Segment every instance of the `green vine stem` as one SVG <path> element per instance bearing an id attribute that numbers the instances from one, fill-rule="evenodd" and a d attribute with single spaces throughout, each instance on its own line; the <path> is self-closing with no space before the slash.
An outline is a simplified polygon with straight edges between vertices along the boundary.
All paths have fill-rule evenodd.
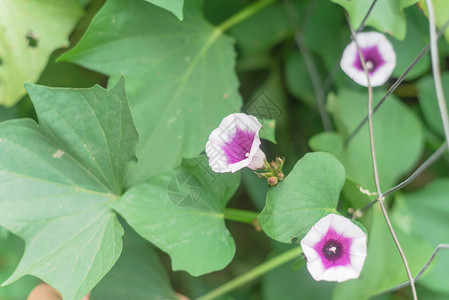
<path id="1" fill-rule="evenodd" d="M 443 89 L 442 83 L 437 40 L 438 41 L 437 31 L 436 30 L 435 17 L 433 5 L 431 0 L 426 0 L 426 4 L 427 6 L 429 23 L 430 39 L 430 45 L 432 68 L 436 93 L 441 117 L 446 140 L 447 143 L 449 143 L 449 119 L 448 112 Z"/>
<path id="2" fill-rule="evenodd" d="M 302 250 L 301 247 L 296 247 L 279 255 L 263 263 L 246 273 L 228 282 L 206 294 L 196 299 L 199 300 L 211 300 L 226 294 L 231 291 L 237 288 L 278 267 L 294 259 L 301 257 Z"/>
<path id="3" fill-rule="evenodd" d="M 229 28 L 233 27 L 243 21 L 255 14 L 264 8 L 277 1 L 275 0 L 261 0 L 245 8 L 229 18 L 217 26 L 217 30 L 221 32 L 226 32 Z"/>
<path id="4" fill-rule="evenodd" d="M 224 213 L 224 217 L 225 219 L 244 223 L 252 224 L 256 221 L 259 214 L 258 212 L 244 210 L 232 208 L 225 208 Z"/>

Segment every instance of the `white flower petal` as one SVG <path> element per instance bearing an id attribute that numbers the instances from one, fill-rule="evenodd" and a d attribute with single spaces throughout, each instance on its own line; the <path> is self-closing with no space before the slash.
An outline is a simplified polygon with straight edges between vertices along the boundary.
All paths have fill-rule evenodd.
<path id="1" fill-rule="evenodd" d="M 374 87 L 379 86 L 383 84 L 388 80 L 396 65 L 396 63 L 387 63 L 386 61 L 386 63 L 377 69 L 374 73 L 370 75 L 370 82 L 372 87 Z M 365 83 L 366 81 L 366 74 L 365 76 Z"/>
<path id="2" fill-rule="evenodd" d="M 217 145 L 215 142 L 210 140 L 206 144 L 206 148 L 205 146 L 207 156 L 209 157 L 209 164 L 214 172 L 222 173 L 231 171 L 225 152 L 222 150 L 221 146 Z"/>
<path id="3" fill-rule="evenodd" d="M 375 46 L 381 44 L 384 40 L 385 39 L 384 35 L 374 31 L 372 32 L 362 32 L 358 34 L 357 35 L 357 40 L 360 47 L 362 48 Z"/>
<path id="4" fill-rule="evenodd" d="M 350 255 L 361 256 L 362 256 L 366 257 L 367 253 L 367 248 L 366 237 L 360 237 L 362 238 L 357 238 L 353 239 L 350 250 Z"/>
<path id="5" fill-rule="evenodd" d="M 359 272 L 355 271 L 352 265 L 349 266 L 342 266 L 334 267 L 337 278 L 336 279 L 337 282 L 342 282 L 347 280 L 356 278 L 359 276 Z"/>
<path id="6" fill-rule="evenodd" d="M 323 234 L 314 227 L 312 227 L 312 228 L 301 241 L 301 245 L 307 245 L 311 247 L 313 247 L 323 238 L 324 234 Z"/>
<path id="7" fill-rule="evenodd" d="M 237 163 L 231 164 L 229 164 L 229 171 L 233 173 L 243 168 L 248 166 L 250 162 L 250 161 L 249 157 L 248 159 L 245 159 Z"/>
<path id="8" fill-rule="evenodd" d="M 341 235 L 342 234 L 346 232 L 351 225 L 354 225 L 350 220 L 342 216 L 334 214 L 330 214 L 329 216 L 331 220 L 332 227 L 335 231 L 336 232 Z M 346 234 L 344 236 L 348 237 Z"/>
<path id="9" fill-rule="evenodd" d="M 344 231 L 342 232 L 344 235 L 346 237 L 355 239 L 356 238 L 365 238 L 366 241 L 366 236 L 365 232 L 351 221 L 350 220 L 345 218 L 348 223 L 348 225 Z"/>
<path id="10" fill-rule="evenodd" d="M 320 276 L 316 277 L 319 279 L 314 279 L 318 281 L 323 281 L 321 280 L 328 281 L 337 281 L 338 277 L 337 278 L 337 273 L 335 267 L 330 267 L 332 268 L 324 269 L 324 270 L 320 275 Z M 311 276 L 313 277 L 313 275 Z"/>
<path id="11" fill-rule="evenodd" d="M 329 214 L 318 221 L 313 227 L 316 230 L 323 236 L 326 234 L 330 226 L 332 217 L 333 214 Z"/>
<path id="12" fill-rule="evenodd" d="M 237 127 L 243 130 L 248 130 L 252 132 L 258 132 L 262 126 L 258 120 L 257 119 L 257 118 L 251 115 L 247 115 L 243 113 L 237 113 L 233 114 L 234 118 L 234 122 Z"/>
<path id="13" fill-rule="evenodd" d="M 303 243 L 304 242 L 301 242 L 301 246 L 304 254 L 307 260 L 307 261 L 311 261 L 319 257 L 319 255 L 313 247 Z"/>
<path id="14" fill-rule="evenodd" d="M 248 166 L 250 168 L 254 170 L 260 169 L 263 168 L 266 157 L 264 153 L 261 149 L 257 147 L 257 149 Z"/>
<path id="15" fill-rule="evenodd" d="M 307 268 L 309 272 L 314 279 L 318 281 L 323 279 L 320 279 L 323 273 L 326 271 L 319 257 L 315 259 L 307 261 Z"/>
<path id="16" fill-rule="evenodd" d="M 365 256 L 350 256 L 351 264 L 353 268 L 354 272 L 356 276 L 355 278 L 359 277 L 360 274 L 364 264 L 366 258 L 366 254 Z"/>

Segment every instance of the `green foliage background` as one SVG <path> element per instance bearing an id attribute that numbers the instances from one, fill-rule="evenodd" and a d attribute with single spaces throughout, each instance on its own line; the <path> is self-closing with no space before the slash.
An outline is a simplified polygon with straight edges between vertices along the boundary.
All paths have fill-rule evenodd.
<path id="1" fill-rule="evenodd" d="M 59 290 L 66 300 L 79 299 L 91 291 L 91 299 L 177 299 L 177 293 L 196 298 L 297 245 L 313 224 L 331 211 L 351 218 L 350 212 L 366 205 L 373 197 L 360 192 L 360 188 L 375 191 L 367 124 L 346 145 L 347 139 L 367 113 L 367 91 L 350 80 L 338 67 L 342 51 L 351 39 L 344 8 L 354 28 L 360 25 L 372 1 L 320 0 L 70 0 L 0 0 L 0 261 L 0 300 L 22 300 L 41 279 Z M 381 188 L 384 193 L 412 173 L 444 141 L 429 57 L 427 53 L 374 116 L 374 128 Z M 285 264 L 220 299 L 409 299 L 409 288 L 386 294 L 381 293 L 407 280 L 406 273 L 379 208 L 375 205 L 358 220 L 368 233 L 368 256 L 361 278 L 338 284 L 313 281 L 305 269 Z M 448 243 L 449 197 L 449 158 L 447 153 L 414 182 L 386 199 L 393 222 L 414 274 L 418 273 L 438 243 Z M 203 152 L 208 136 L 226 115 L 240 111 L 253 114 L 262 119 L 262 148 L 269 158 L 284 155 L 286 179 L 270 190 L 265 181 L 246 169 L 234 174 L 213 173 Z M 367 29 L 385 33 L 396 51 L 398 61 L 391 80 L 374 91 L 375 104 L 430 40 L 424 0 L 379 0 L 366 22 Z M 418 283 L 418 293 L 425 299 L 445 299 L 449 297 L 449 253 L 442 252 Z M 324 131 L 317 102 L 316 79 L 321 85 L 334 129 Z M 191 203 L 180 205 L 169 192 L 174 179 L 189 182 L 176 192 L 177 196 L 200 191 Z M 440 39 L 444 89 L 449 96 L 448 40 Z M 449 3 L 434 0 L 438 27 L 446 22 Z M 261 100 L 275 108 L 271 115 L 259 110 Z M 311 78 L 310 61 L 316 66 L 316 76 Z"/>

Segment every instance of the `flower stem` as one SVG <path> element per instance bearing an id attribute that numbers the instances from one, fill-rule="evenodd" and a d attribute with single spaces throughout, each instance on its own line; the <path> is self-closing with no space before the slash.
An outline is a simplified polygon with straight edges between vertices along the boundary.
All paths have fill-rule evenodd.
<path id="1" fill-rule="evenodd" d="M 379 179 L 377 162 L 375 148 L 374 136 L 373 121 L 372 117 L 373 113 L 373 96 L 372 87 L 370 81 L 369 73 L 366 66 L 366 62 L 362 52 L 357 41 L 357 36 L 352 27 L 350 23 L 349 16 L 345 11 L 345 14 L 351 33 L 353 39 L 356 45 L 360 60 L 367 79 L 368 87 L 368 117 L 369 135 L 371 155 L 373 168 L 374 178 L 376 188 L 377 200 L 381 208 L 383 214 L 391 235 L 394 241 L 402 259 L 408 277 L 412 292 L 414 300 L 418 299 L 414 282 L 409 265 L 404 252 L 389 218 L 384 202 L 384 198 L 381 191 Z"/>
<path id="2" fill-rule="evenodd" d="M 248 6 L 234 15 L 229 18 L 217 26 L 217 29 L 222 32 L 224 32 L 250 17 L 258 12 L 267 6 L 275 2 L 277 0 L 263 0 L 256 2 L 253 4 Z"/>
<path id="3" fill-rule="evenodd" d="M 431 0 L 426 0 L 426 2 L 428 13 L 430 36 L 430 46 L 431 56 L 432 68 L 434 79 L 437 98 L 443 126 L 446 142 L 449 143 L 449 119 L 447 107 L 443 90 L 438 52 L 438 48 L 437 41 L 438 39 L 436 30 L 434 10 L 433 5 Z"/>
<path id="4" fill-rule="evenodd" d="M 233 290 L 239 287 L 276 268 L 292 260 L 301 256 L 302 250 L 300 247 L 295 247 L 263 263 L 246 273 L 230 281 L 206 294 L 198 298 L 197 300 L 210 300 L 215 299 L 220 296 L 224 295 Z"/>
<path id="5" fill-rule="evenodd" d="M 244 210 L 232 208 L 225 208 L 224 213 L 224 217 L 225 219 L 244 223 L 253 224 L 259 214 L 258 212 Z"/>

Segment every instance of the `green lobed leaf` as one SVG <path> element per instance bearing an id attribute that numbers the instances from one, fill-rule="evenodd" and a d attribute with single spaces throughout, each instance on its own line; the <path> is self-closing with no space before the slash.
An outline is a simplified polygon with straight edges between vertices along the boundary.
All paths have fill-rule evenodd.
<path id="1" fill-rule="evenodd" d="M 80 299 L 90 291 L 111 268 L 121 253 L 123 230 L 112 210 L 108 207 L 108 203 L 117 199 L 121 192 L 121 182 L 131 162 L 135 161 L 134 150 L 138 137 L 134 127 L 124 92 L 124 83 L 122 79 L 114 89 L 106 90 L 98 86 L 88 89 L 75 89 L 52 88 L 29 84 L 27 88 L 37 111 L 39 126 L 31 119 L 18 119 L 0 123 L 0 142 L 2 149 L 0 160 L 0 224 L 24 239 L 26 244 L 25 253 L 16 270 L 4 284 L 8 284 L 27 274 L 35 275 L 59 290 L 66 300 Z"/>
<path id="2" fill-rule="evenodd" d="M 392 216 L 393 222 L 405 232 L 417 235 L 429 242 L 434 247 L 442 243 L 449 243 L 449 235 L 447 228 L 449 225 L 449 209 L 448 205 L 449 185 L 449 178 L 441 178 L 433 181 L 423 188 L 412 193 L 402 194 L 397 197 L 395 204 L 395 210 Z M 447 269 L 449 262 L 449 250 L 442 250 L 433 262 L 431 268 L 427 270 L 424 276 L 419 282 L 424 286 L 437 292 L 449 293 L 449 273 Z"/>
<path id="3" fill-rule="evenodd" d="M 239 185 L 241 177 L 237 174 L 225 174 L 213 173 L 209 167 L 205 156 L 195 158 L 184 159 L 182 165 L 178 168 L 154 177 L 148 181 L 132 187 L 117 202 L 111 203 L 112 207 L 125 218 L 130 225 L 142 236 L 170 255 L 174 270 L 184 270 L 195 276 L 222 269 L 229 263 L 234 255 L 235 249 L 234 241 L 225 226 L 224 217 L 224 207 Z"/>
<path id="4" fill-rule="evenodd" d="M 183 20 L 183 10 L 184 0 L 144 0 L 167 10 L 173 13 L 179 20 Z"/>
<path id="5" fill-rule="evenodd" d="M 390 96 L 373 116 L 374 138 L 381 190 L 385 190 L 392 187 L 399 179 L 412 169 L 417 162 L 422 152 L 424 137 L 421 123 L 411 110 L 403 104 L 394 96 Z M 346 138 L 367 115 L 367 93 L 343 89 L 336 95 L 331 95 L 328 100 L 328 107 L 337 125 L 339 134 L 331 133 L 322 133 L 313 138 L 311 145 L 315 151 L 326 150 L 338 157 L 345 167 L 347 176 L 352 180 L 371 192 L 375 191 L 368 127 L 367 122 L 346 147 L 342 147 Z M 374 105 L 382 98 L 384 91 L 378 90 L 373 93 Z"/>
<path id="6" fill-rule="evenodd" d="M 0 0 L 0 105 L 11 106 L 18 102 L 26 92 L 23 86 L 25 82 L 36 82 L 45 67 L 51 54 L 55 49 L 69 46 L 68 36 L 77 22 L 84 13 L 77 0 Z"/>
<path id="7" fill-rule="evenodd" d="M 425 120 L 427 124 L 430 128 L 438 133 L 442 136 L 444 136 L 444 131 L 442 121 L 435 89 L 435 85 L 434 80 L 432 75 L 429 75 L 419 80 L 417 87 L 418 87 L 418 97 L 419 101 Z M 442 75 L 442 79 L 444 94 L 449 96 L 449 72 L 443 72 Z M 445 97 L 446 105 L 449 105 L 449 99 L 447 96 Z"/>
<path id="8" fill-rule="evenodd" d="M 298 161 L 288 176 L 274 188 L 267 193 L 267 198 L 265 207 L 259 216 L 259 220 L 262 228 L 265 233 L 272 238 L 280 242 L 287 243 L 291 243 L 293 239 L 301 239 L 318 220 L 330 213 L 335 213 L 339 195 L 345 180 L 345 172 L 343 167 L 337 159 L 328 153 L 320 152 L 315 153 L 308 153 L 303 158 Z"/>
<path id="9" fill-rule="evenodd" d="M 106 299 L 123 300 L 149 300 L 178 299 L 172 288 L 167 274 L 151 244 L 146 241 L 130 230 L 125 230 L 123 252 L 117 262 L 111 270 L 93 290 L 90 297 L 91 300 L 102 300 Z"/>
<path id="10" fill-rule="evenodd" d="M 404 39 L 406 32 L 406 21 L 402 9 L 418 1 L 419 0 L 379 0 L 364 25 L 372 26 L 378 30 L 389 34 L 400 40 Z M 331 1 L 340 5 L 347 10 L 353 27 L 356 28 L 360 25 L 373 1 L 371 0 L 360 0 L 356 1 L 340 0 L 331 0 Z"/>
<path id="11" fill-rule="evenodd" d="M 61 58 L 115 77 L 123 73 L 127 81 L 127 93 L 135 122 L 141 141 L 138 150 L 139 163 L 130 173 L 126 183 L 128 187 L 181 164 L 182 157 L 192 157 L 201 152 L 211 131 L 218 126 L 223 117 L 240 109 L 241 99 L 237 90 L 238 84 L 234 69 L 235 54 L 232 40 L 223 35 L 221 31 L 208 24 L 201 12 L 202 1 L 198 0 L 187 1 L 185 9 L 185 20 L 181 23 L 170 14 L 140 0 L 108 0 L 94 20 L 85 35 L 76 47 L 67 53 Z"/>
<path id="12" fill-rule="evenodd" d="M 389 231 L 380 209 L 376 206 L 373 210 L 373 221 L 372 228 L 368 236 L 368 246 L 367 257 L 363 268 L 359 278 L 355 280 L 350 280 L 339 284 L 335 287 L 333 300 L 362 300 L 369 299 L 370 297 L 406 281 L 407 277 L 406 271 L 398 251 Z M 412 235 L 405 234 L 396 228 L 395 229 L 399 240 L 407 258 L 413 276 L 415 276 L 426 261 L 433 249 L 425 240 Z"/>

